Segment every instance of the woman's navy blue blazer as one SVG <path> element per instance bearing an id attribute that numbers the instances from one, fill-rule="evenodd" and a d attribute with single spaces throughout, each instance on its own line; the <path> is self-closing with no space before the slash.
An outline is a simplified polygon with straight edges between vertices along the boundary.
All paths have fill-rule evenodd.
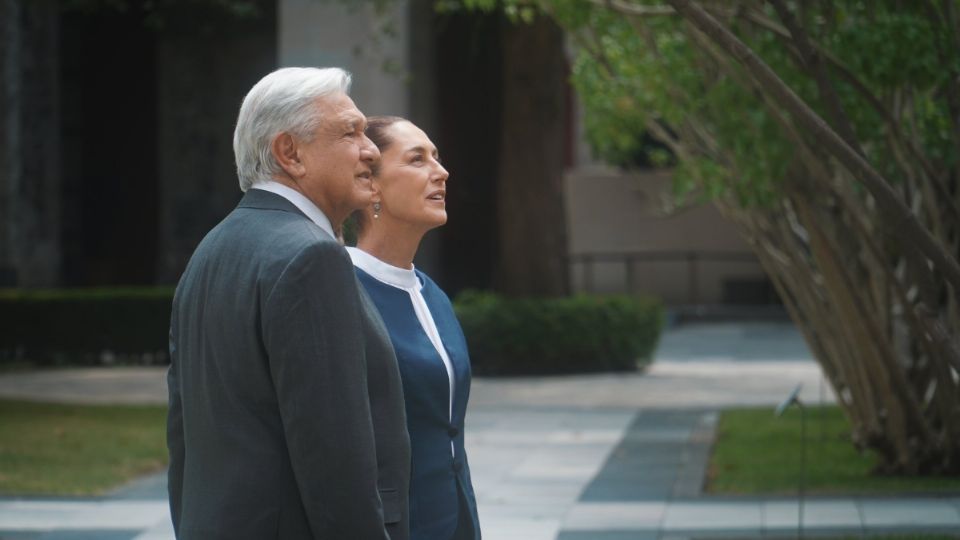
<path id="1" fill-rule="evenodd" d="M 427 304 L 454 370 L 455 384 L 452 420 L 448 412 L 450 385 L 446 367 L 418 320 L 410 296 L 406 291 L 381 282 L 359 268 L 355 268 L 359 279 L 380 311 L 396 352 L 402 381 L 412 456 L 409 502 L 411 540 L 445 540 L 453 538 L 455 531 L 473 530 L 472 538 L 480 539 L 480 531 L 476 504 L 464 442 L 464 419 L 471 385 L 471 369 L 465 338 L 448 297 L 430 278 L 417 269 L 416 274 L 422 284 L 421 292 Z"/>

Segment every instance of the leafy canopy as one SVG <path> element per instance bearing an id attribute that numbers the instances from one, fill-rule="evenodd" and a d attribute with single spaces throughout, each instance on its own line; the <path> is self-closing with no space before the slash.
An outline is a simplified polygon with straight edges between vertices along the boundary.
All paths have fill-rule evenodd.
<path id="1" fill-rule="evenodd" d="M 543 11 L 568 31 L 575 48 L 571 80 L 585 108 L 585 133 L 597 156 L 613 164 L 628 168 L 639 165 L 676 166 L 675 182 L 678 194 L 698 193 L 706 198 L 727 196 L 746 206 L 769 203 L 781 195 L 783 178 L 797 151 L 793 125 L 777 107 L 767 103 L 746 72 L 718 51 L 661 1 L 613 2 L 613 6 L 642 7 L 650 13 L 633 17 L 599 2 L 579 0 L 541 0 L 533 3 L 510 0 L 463 0 L 462 6 L 483 10 L 502 8 L 520 24 Z M 960 50 L 944 42 L 946 33 L 936 28 L 924 2 L 840 0 L 808 3 L 795 13 L 826 61 L 841 102 L 869 161 L 894 183 L 904 173 L 888 146 L 889 126 L 884 111 L 892 101 L 908 94 L 914 103 L 908 119 L 910 134 L 941 170 L 954 166 L 958 156 L 951 137 L 948 104 L 937 91 L 960 71 Z M 786 83 L 824 118 L 828 118 L 814 78 L 802 66 L 772 7 L 762 0 L 748 0 L 726 3 L 705 3 L 719 15 L 741 13 L 727 16 L 732 31 L 763 58 Z M 668 144 L 671 151 L 650 142 L 651 135 Z"/>

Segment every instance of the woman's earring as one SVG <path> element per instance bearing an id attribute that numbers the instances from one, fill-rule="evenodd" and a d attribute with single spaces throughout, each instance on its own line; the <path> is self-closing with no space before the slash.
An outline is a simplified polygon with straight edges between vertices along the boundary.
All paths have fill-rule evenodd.
<path id="1" fill-rule="evenodd" d="M 380 216 L 381 205 L 380 202 L 374 202 L 373 204 L 374 216 L 375 219 L 378 219 Z"/>

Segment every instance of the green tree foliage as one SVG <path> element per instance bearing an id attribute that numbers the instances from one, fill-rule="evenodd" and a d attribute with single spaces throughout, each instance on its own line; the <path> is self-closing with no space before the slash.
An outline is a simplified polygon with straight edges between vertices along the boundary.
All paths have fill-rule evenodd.
<path id="1" fill-rule="evenodd" d="M 586 109 L 586 131 L 595 151 L 606 160 L 629 168 L 645 152 L 649 163 L 675 164 L 675 184 L 678 195 L 713 200 L 749 240 L 835 388 L 841 405 L 851 419 L 856 444 L 879 451 L 885 472 L 960 473 L 960 361 L 957 257 L 960 252 L 960 3 L 955 0 L 798 1 L 784 0 L 541 0 L 503 3 L 520 20 L 539 10 L 551 15 L 567 32 L 577 49 L 572 78 Z M 671 150 L 668 154 L 644 143 L 651 135 Z M 472 7 L 498 6 L 495 0 L 465 0 Z"/>
<path id="2" fill-rule="evenodd" d="M 701 35 L 691 38 L 687 24 L 677 15 L 647 15 L 641 22 L 616 10 L 576 3 L 550 2 L 552 11 L 575 36 L 580 48 L 575 63 L 573 80 L 588 110 L 587 134 L 597 154 L 614 164 L 626 165 L 647 132 L 668 129 L 670 138 L 686 140 L 684 129 L 703 126 L 718 146 L 712 155 L 689 156 L 675 178 L 686 190 L 701 189 L 714 197 L 732 196 L 745 206 L 773 203 L 781 192 L 785 171 L 795 152 L 795 143 L 764 105 L 764 96 L 758 95 L 745 73 L 718 64 L 715 48 Z M 885 12 L 877 2 L 835 2 L 828 10 L 810 9 L 807 16 L 820 35 L 823 51 L 873 91 L 892 92 L 909 87 L 917 101 L 913 119 L 921 148 L 942 159 L 945 166 L 955 165 L 958 150 L 950 133 L 948 103 L 935 91 L 957 72 L 957 54 L 952 59 L 953 71 L 942 65 L 923 3 L 887 2 Z M 771 32 L 764 27 L 778 25 L 771 10 L 760 2 L 726 2 L 730 12 L 740 5 L 749 6 L 750 15 L 732 19 L 731 26 L 794 90 L 823 116 L 829 116 L 818 99 L 817 83 L 795 62 L 793 50 L 784 46 L 783 28 Z M 887 148 L 883 114 L 850 81 L 836 81 L 841 100 L 869 161 L 893 182 L 902 175 L 898 164 Z"/>

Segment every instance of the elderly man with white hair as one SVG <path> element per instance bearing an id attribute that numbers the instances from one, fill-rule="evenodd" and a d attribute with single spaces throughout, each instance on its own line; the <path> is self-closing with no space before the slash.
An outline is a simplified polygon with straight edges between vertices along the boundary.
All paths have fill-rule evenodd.
<path id="1" fill-rule="evenodd" d="M 405 540 L 408 536 L 407 499 L 410 457 L 400 378 L 393 348 L 376 309 L 358 288 L 350 258 L 337 239 L 341 225 L 352 212 L 372 203 L 371 171 L 380 154 L 365 134 L 366 119 L 348 96 L 350 75 L 341 69 L 284 68 L 267 75 L 250 90 L 241 107 L 234 136 L 234 148 L 241 190 L 246 192 L 238 206 L 202 240 L 187 265 L 174 297 L 170 335 L 168 446 L 170 452 L 169 493 L 174 529 L 179 540 L 252 539 Z"/>

